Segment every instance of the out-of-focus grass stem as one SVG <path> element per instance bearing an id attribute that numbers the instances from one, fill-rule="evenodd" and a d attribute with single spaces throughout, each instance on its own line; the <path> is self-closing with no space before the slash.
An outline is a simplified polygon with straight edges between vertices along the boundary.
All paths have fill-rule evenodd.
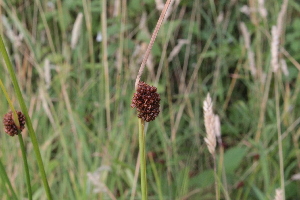
<path id="1" fill-rule="evenodd" d="M 160 179 L 155 163 L 153 159 L 153 156 L 149 156 L 150 163 L 153 173 L 156 183 L 158 195 L 158 199 L 161 200 L 163 200 L 163 196 L 161 188 L 161 183 Z"/>
<path id="2" fill-rule="evenodd" d="M 21 132 L 19 130 L 18 137 L 21 149 L 22 155 L 24 166 L 25 173 L 27 186 L 28 194 L 28 199 L 31 200 L 32 200 L 32 192 L 30 179 L 29 170 L 27 159 L 25 146 L 24 143 Z"/>
<path id="3" fill-rule="evenodd" d="M 277 126 L 278 140 L 278 151 L 280 170 L 280 178 L 282 194 L 283 200 L 285 200 L 285 188 L 284 173 L 284 169 L 283 150 L 282 143 L 281 124 L 280 114 L 279 91 L 279 78 L 278 76 L 280 75 L 278 72 L 274 74 L 275 86 L 275 93 L 276 111 Z"/>
<path id="4" fill-rule="evenodd" d="M 110 130 L 111 130 L 111 125 L 110 106 L 110 99 L 109 80 L 109 75 L 108 62 L 108 58 L 107 35 L 107 16 L 106 12 L 107 12 L 106 8 L 107 2 L 106 0 L 102 0 L 102 13 L 101 17 L 102 27 L 102 60 L 104 68 L 105 89 L 105 103 L 106 111 L 107 129 Z"/>
<path id="5" fill-rule="evenodd" d="M 87 30 L 88 33 L 89 45 L 90 62 L 94 64 L 95 60 L 94 55 L 93 40 L 92 29 L 92 25 L 91 12 L 89 8 L 90 4 L 91 3 L 87 0 L 82 0 L 82 2 L 84 13 Z"/>

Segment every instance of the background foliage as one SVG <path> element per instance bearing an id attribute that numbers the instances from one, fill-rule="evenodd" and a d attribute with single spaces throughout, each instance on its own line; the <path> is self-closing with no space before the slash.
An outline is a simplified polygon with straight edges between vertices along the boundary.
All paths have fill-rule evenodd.
<path id="1" fill-rule="evenodd" d="M 183 0 L 174 2 L 170 13 L 160 31 L 142 80 L 157 87 L 161 97 L 161 113 L 157 120 L 148 124 L 146 140 L 148 169 L 149 199 L 159 199 L 160 191 L 164 199 L 214 199 L 214 189 L 213 164 L 203 139 L 205 135 L 203 122 L 202 101 L 209 91 L 213 97 L 215 113 L 220 116 L 222 127 L 222 137 L 225 147 L 224 160 L 227 182 L 221 189 L 222 198 L 226 190 L 232 199 L 273 199 L 276 189 L 280 187 L 280 179 L 277 132 L 279 123 L 283 138 L 284 174 L 287 199 L 300 199 L 299 182 L 290 178 L 300 172 L 299 129 L 300 75 L 299 71 L 300 5 L 297 0 L 289 0 L 288 8 L 284 19 L 280 57 L 286 61 L 289 74 L 279 73 L 279 85 L 280 103 L 276 105 L 271 59 L 271 27 L 276 24 L 282 1 L 266 1 L 265 6 L 268 16 L 260 16 L 259 9 L 263 9 L 257 0 L 223 0 L 191 1 Z M 16 71 L 39 141 L 49 183 L 54 199 L 140 199 L 139 183 L 135 175 L 138 150 L 138 131 L 136 113 L 130 107 L 137 72 L 160 12 L 158 3 L 152 0 L 120 0 L 110 1 L 106 4 L 107 16 L 103 15 L 103 2 L 87 0 L 58 0 L 40 1 L 4 0 L 1 6 L 1 30 Z M 5 134 L 1 124 L 0 147 L 0 157 L 19 197 L 26 197 L 24 175 L 18 142 Z M 30 142 L 26 130 L 23 134 L 26 144 L 35 199 L 46 199 Z M 251 74 L 247 48 L 240 27 L 243 21 L 249 31 L 257 74 Z M 18 109 L 10 78 L 2 61 L 0 76 Z M 9 109 L 3 94 L 1 94 L 0 113 L 2 117 Z M 5 185 L 0 182 L 0 199 L 10 199 L 3 193 Z M 81 12 L 83 17 L 81 23 L 74 23 Z M 276 119 L 276 109 L 280 109 L 280 123 Z M 250 13 L 242 12 L 244 6 L 248 6 Z"/>

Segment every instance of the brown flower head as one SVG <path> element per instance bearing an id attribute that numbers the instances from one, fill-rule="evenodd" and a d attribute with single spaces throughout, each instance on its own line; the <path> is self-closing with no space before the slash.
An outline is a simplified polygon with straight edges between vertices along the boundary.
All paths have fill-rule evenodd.
<path id="1" fill-rule="evenodd" d="M 8 135 L 13 136 L 18 134 L 18 130 L 22 131 L 25 127 L 25 116 L 21 113 L 23 112 L 18 111 L 15 113 L 17 113 L 20 126 L 18 128 L 13 119 L 13 114 L 12 112 L 6 113 L 4 117 L 3 122 L 5 129 L 5 131 Z"/>
<path id="2" fill-rule="evenodd" d="M 138 85 L 137 91 L 134 95 L 132 101 L 131 107 L 133 108 L 137 108 L 138 113 L 138 117 L 142 119 L 147 122 L 154 120 L 158 115 L 159 114 L 160 98 L 159 94 L 157 92 L 157 88 L 149 85 L 141 81 L 140 81 Z"/>

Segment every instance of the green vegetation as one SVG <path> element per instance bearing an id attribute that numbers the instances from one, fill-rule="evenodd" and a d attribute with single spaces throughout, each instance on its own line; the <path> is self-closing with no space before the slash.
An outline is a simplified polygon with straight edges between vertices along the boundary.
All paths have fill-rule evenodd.
<path id="1" fill-rule="evenodd" d="M 300 2 L 295 0 L 262 1 L 256 0 L 174 1 L 170 14 L 163 24 L 155 42 L 146 68 L 141 80 L 157 87 L 161 98 L 161 112 L 155 121 L 145 124 L 146 135 L 147 187 L 148 199 L 174 199 L 205 200 L 216 199 L 216 190 L 221 199 L 274 200 L 275 190 L 285 185 L 285 199 L 300 199 L 300 182 L 291 178 L 300 172 L 299 130 L 300 116 L 300 56 L 299 52 L 300 26 Z M 137 161 L 139 147 L 138 122 L 135 110 L 130 107 L 136 76 L 148 43 L 161 11 L 153 0 L 115 0 L 111 1 L 73 0 L 40 1 L 2 0 L 0 31 L 14 69 L 25 103 L 19 105 L 20 96 L 15 91 L 7 63 L 2 56 L 0 78 L 15 109 L 24 111 L 25 104 L 33 126 L 27 124 L 22 134 L 26 151 L 33 199 L 48 199 L 48 185 L 53 199 L 141 199 L 141 188 Z M 2 123 L 0 129 L 0 199 L 28 198 L 25 172 L 23 168 L 22 153 L 18 139 L 5 134 Z M 212 98 L 214 113 L 220 117 L 223 146 L 217 144 L 214 161 L 204 141 L 206 135 L 203 112 L 203 101 L 209 92 Z M 11 110 L 4 93 L 0 91 L 0 117 Z M 279 45 L 275 42 L 272 26 L 276 26 L 279 39 Z M 47 179 L 40 174 L 43 165 Z M 40 153 L 43 162 L 35 157 Z M 280 68 L 273 73 L 277 63 Z M 36 142 L 31 140 L 36 134 Z"/>

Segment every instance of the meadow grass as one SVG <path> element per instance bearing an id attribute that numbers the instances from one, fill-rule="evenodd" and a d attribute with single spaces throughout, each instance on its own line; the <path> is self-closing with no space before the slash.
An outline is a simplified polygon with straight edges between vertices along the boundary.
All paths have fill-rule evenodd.
<path id="1" fill-rule="evenodd" d="M 260 1 L 256 0 L 242 1 L 197 1 L 174 1 L 170 8 L 152 49 L 142 80 L 157 87 L 161 98 L 161 112 L 155 121 L 145 125 L 146 139 L 148 199 L 216 199 L 215 182 L 216 178 L 221 199 L 273 199 L 279 195 L 279 187 L 284 199 L 300 199 L 300 184 L 295 175 L 300 173 L 299 129 L 300 87 L 299 41 L 300 36 L 299 1 L 287 0 L 286 12 L 281 11 L 285 1 Z M 136 113 L 130 106 L 135 87 L 135 79 L 161 10 L 159 1 L 118 0 L 108 1 L 75 0 L 39 1 L 2 1 L 0 30 L 14 68 L 36 135 L 53 199 L 141 199 L 141 188 L 137 164 L 139 141 Z M 0 152 L 1 172 L 0 199 L 10 199 L 16 195 L 19 199 L 27 197 L 26 182 L 19 144 L 17 140 L 6 135 L 0 124 Z M 206 135 L 202 105 L 207 93 L 211 94 L 214 114 L 219 115 L 221 124 L 222 146 L 218 142 L 216 150 L 216 176 L 214 172 L 214 162 L 204 140 Z M 33 199 L 47 199 L 27 127 L 22 133 L 26 150 L 32 188 Z M 2 60 L 0 77 L 16 110 L 20 109 L 7 68 Z M 279 70 L 273 73 L 272 25 L 281 30 L 276 48 Z M 0 115 L 4 116 L 10 109 L 5 97 L 1 91 Z M 81 23 L 74 24 L 81 12 L 83 16 Z M 10 182 L 15 193 L 10 193 Z M 4 177 L 8 175 L 9 181 Z"/>

